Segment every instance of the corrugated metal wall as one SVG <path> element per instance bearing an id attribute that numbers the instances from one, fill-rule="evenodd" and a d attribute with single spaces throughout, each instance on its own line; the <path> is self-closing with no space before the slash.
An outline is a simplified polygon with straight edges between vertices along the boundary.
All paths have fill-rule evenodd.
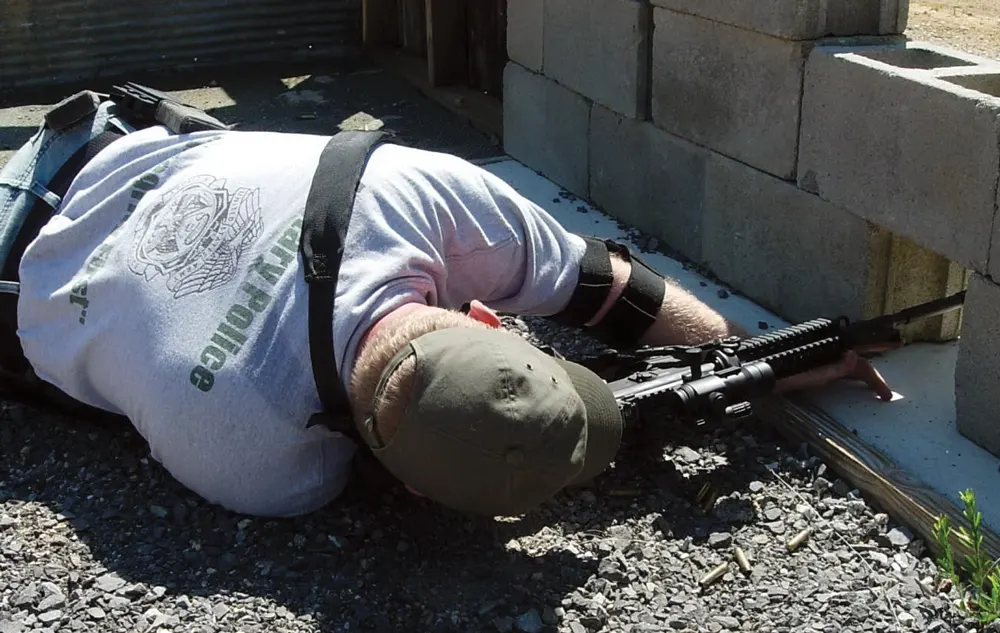
<path id="1" fill-rule="evenodd" d="M 0 0 L 0 91 L 118 76 L 131 72 L 243 62 L 274 62 L 320 59 L 336 60 L 357 54 L 360 43 L 360 0 Z"/>

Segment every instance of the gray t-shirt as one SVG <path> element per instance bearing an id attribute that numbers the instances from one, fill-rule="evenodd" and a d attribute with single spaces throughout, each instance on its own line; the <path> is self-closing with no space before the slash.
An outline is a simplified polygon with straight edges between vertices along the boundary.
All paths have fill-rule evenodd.
<path id="1" fill-rule="evenodd" d="M 303 209 L 326 137 L 262 132 L 205 132 L 178 137 L 153 127 L 118 140 L 85 168 L 73 185 L 62 208 L 25 252 L 20 271 L 19 332 L 25 353 L 38 375 L 84 403 L 127 416 L 150 445 L 152 454 L 177 480 L 208 500 L 238 512 L 285 517 L 310 512 L 329 502 L 342 491 L 355 447 L 352 441 L 321 426 L 305 427 L 310 416 L 322 409 L 312 376 L 308 344 L 307 291 L 297 256 Z M 453 309 L 475 298 L 500 311 L 550 316 L 565 307 L 574 288 L 585 243 L 498 178 L 458 157 L 389 145 L 373 152 L 359 188 L 339 278 L 334 323 L 336 362 L 346 385 L 360 339 L 374 322 L 403 303 L 418 302 Z"/>

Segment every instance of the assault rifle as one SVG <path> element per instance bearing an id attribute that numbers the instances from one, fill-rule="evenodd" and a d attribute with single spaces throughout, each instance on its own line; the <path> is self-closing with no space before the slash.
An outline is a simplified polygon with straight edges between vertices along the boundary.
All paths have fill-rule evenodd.
<path id="1" fill-rule="evenodd" d="M 608 382 L 627 421 L 634 419 L 638 405 L 644 401 L 655 401 L 657 405 L 664 405 L 675 415 L 699 419 L 714 418 L 736 420 L 752 414 L 751 399 L 771 394 L 778 380 L 835 362 L 847 351 L 873 345 L 903 342 L 898 327 L 957 309 L 964 304 L 965 290 L 954 295 L 909 308 L 896 313 L 853 323 L 846 317 L 832 319 L 820 318 L 748 339 L 734 337 L 696 346 L 643 347 L 623 352 L 612 351 L 580 361 Z"/>

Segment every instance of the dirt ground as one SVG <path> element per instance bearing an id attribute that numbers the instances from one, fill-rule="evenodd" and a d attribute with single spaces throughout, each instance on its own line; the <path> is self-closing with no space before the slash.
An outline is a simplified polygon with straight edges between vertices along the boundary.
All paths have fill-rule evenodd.
<path id="1" fill-rule="evenodd" d="M 343 129 L 384 129 L 400 141 L 419 148 L 453 153 L 468 159 L 482 159 L 501 153 L 494 140 L 474 130 L 392 73 L 368 64 L 331 68 L 320 64 L 313 66 L 257 66 L 251 70 L 209 69 L 199 73 L 150 73 L 133 80 L 173 93 L 186 102 L 206 110 L 237 129 L 323 134 Z M 113 81 L 104 81 L 40 92 L 0 95 L 0 168 L 35 131 L 44 113 L 60 99 L 83 87 L 106 92 Z"/>
<path id="2" fill-rule="evenodd" d="M 964 51 L 1000 60 L 1000 0 L 937 0 L 931 1 L 911 0 L 907 34 L 911 39 L 927 41 L 952 47 Z"/>

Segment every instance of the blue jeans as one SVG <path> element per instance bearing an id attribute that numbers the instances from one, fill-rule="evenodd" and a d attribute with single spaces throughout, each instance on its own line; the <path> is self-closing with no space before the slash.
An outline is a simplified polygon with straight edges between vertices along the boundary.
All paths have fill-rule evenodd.
<path id="1" fill-rule="evenodd" d="M 61 129 L 53 129 L 48 120 L 42 122 L 34 135 L 15 154 L 0 172 L 0 270 L 2 268 L 26 216 L 37 200 L 42 200 L 57 212 L 62 199 L 48 190 L 48 184 L 63 165 L 75 152 L 101 133 L 110 128 L 126 134 L 134 131 L 133 127 L 115 115 L 115 105 L 109 100 L 101 101 L 97 93 L 82 91 L 58 103 L 48 116 L 55 122 L 56 117 L 52 117 L 60 108 L 76 99 L 75 104 L 85 103 L 89 100 L 99 101 L 96 111 L 84 114 L 75 122 L 64 118 Z M 11 288 L 0 288 L 0 291 L 10 292 Z M 0 280 L 0 285 L 9 286 Z"/>

